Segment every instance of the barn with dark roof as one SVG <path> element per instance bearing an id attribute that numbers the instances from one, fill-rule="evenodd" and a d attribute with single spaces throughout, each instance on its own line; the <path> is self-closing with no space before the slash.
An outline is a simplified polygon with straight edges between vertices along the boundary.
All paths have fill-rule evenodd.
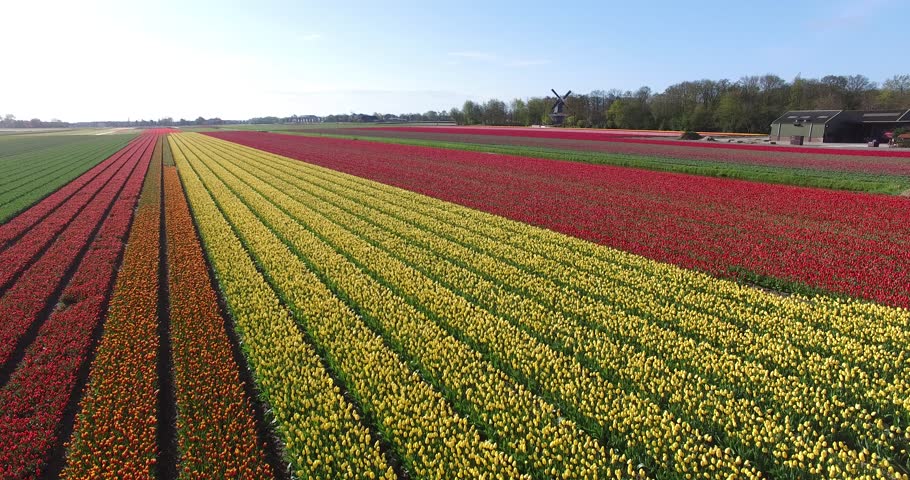
<path id="1" fill-rule="evenodd" d="M 896 128 L 906 127 L 910 128 L 910 110 L 899 110 L 871 111 L 843 110 L 807 110 L 789 111 L 772 122 L 770 139 L 774 141 L 787 141 L 792 137 L 803 137 L 805 142 L 826 143 L 858 143 L 872 140 L 887 141 L 887 132 L 893 132 Z"/>

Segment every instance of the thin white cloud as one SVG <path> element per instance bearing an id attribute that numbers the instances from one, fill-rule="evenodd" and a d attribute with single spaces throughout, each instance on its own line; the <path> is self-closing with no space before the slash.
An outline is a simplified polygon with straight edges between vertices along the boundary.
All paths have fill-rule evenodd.
<path id="1" fill-rule="evenodd" d="M 815 19 L 807 20 L 807 25 L 811 28 L 817 31 L 825 32 L 847 28 L 866 27 L 877 15 L 886 10 L 891 2 L 890 0 L 851 0 L 851 1 L 830 7 L 827 14 Z"/>
<path id="2" fill-rule="evenodd" d="M 459 51 L 455 52 L 449 52 L 447 56 L 473 61 L 498 64 L 504 67 L 513 68 L 519 68 L 546 65 L 550 63 L 549 60 L 541 59 L 514 59 L 506 58 L 495 53 L 479 51 Z M 458 62 L 450 61 L 446 65 L 454 65 Z"/>
<path id="3" fill-rule="evenodd" d="M 495 61 L 498 57 L 494 54 L 486 52 L 474 51 L 460 51 L 458 52 L 449 52 L 448 55 L 454 57 L 463 58 L 482 61 Z"/>
<path id="4" fill-rule="evenodd" d="M 300 36 L 301 40 L 308 41 L 312 41 L 317 40 L 322 38 L 322 34 L 318 33 L 311 33 Z"/>
<path id="5" fill-rule="evenodd" d="M 547 65 L 551 62 L 549 60 L 537 59 L 533 59 L 531 60 L 515 60 L 507 63 L 506 66 L 520 68 L 525 67 L 540 66 Z"/>

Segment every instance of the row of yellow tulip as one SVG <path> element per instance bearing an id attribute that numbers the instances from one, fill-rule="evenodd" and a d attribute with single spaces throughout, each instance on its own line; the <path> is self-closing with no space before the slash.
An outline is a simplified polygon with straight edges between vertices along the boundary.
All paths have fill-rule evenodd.
<path id="1" fill-rule="evenodd" d="M 259 441 L 250 400 L 245 393 L 222 317 L 185 196 L 175 166 L 165 166 L 164 170 L 165 228 L 170 327 L 169 332 L 176 411 L 177 443 L 180 461 L 178 466 L 179 478 L 191 479 L 206 478 L 232 478 L 238 476 L 265 478 L 274 476 L 265 458 L 264 447 Z"/>
<path id="2" fill-rule="evenodd" d="M 205 169 L 189 141 L 193 136 L 176 137 L 174 152 L 178 166 L 185 178 L 193 177 L 202 181 L 226 219 L 232 224 L 281 297 L 294 313 L 297 320 L 324 352 L 327 360 L 375 422 L 377 427 L 401 457 L 408 469 L 419 477 L 461 477 L 514 478 L 520 475 L 514 460 L 501 452 L 491 441 L 481 440 L 481 434 L 464 418 L 456 413 L 446 400 L 404 362 L 349 308 L 326 287 L 249 209 Z"/>
<path id="3" fill-rule="evenodd" d="M 630 462 L 605 449 L 569 421 L 560 421 L 553 407 L 532 394 L 526 388 L 515 384 L 503 373 L 480 359 L 480 355 L 432 323 L 424 314 L 398 298 L 384 294 L 385 289 L 340 256 L 311 254 L 305 256 L 312 262 L 323 262 L 316 266 L 327 271 L 333 283 L 350 294 L 350 298 L 360 307 L 360 313 L 392 344 L 419 365 L 425 378 L 430 378 L 458 408 L 524 467 L 543 476 L 555 476 L 557 471 L 568 478 L 588 477 L 594 474 L 603 476 L 610 471 L 629 470 Z M 292 223 L 295 233 L 292 246 L 312 252 L 325 248 L 318 239 Z M 279 219 L 283 213 L 261 201 L 260 206 Z M 204 159 L 210 150 L 198 155 Z M 210 165 L 217 170 L 220 165 Z"/>
<path id="4" fill-rule="evenodd" d="M 751 448 L 751 455 L 777 468 L 791 468 L 829 476 L 842 472 L 854 477 L 862 471 L 894 470 L 885 457 L 899 458 L 906 453 L 906 432 L 877 417 L 891 402 L 900 409 L 906 397 L 889 395 L 900 391 L 900 382 L 873 399 L 873 409 L 845 404 L 830 393 L 868 401 L 868 392 L 857 391 L 851 377 L 820 377 L 818 389 L 800 382 L 800 377 L 781 375 L 787 355 L 758 357 L 751 352 L 723 351 L 730 346 L 710 337 L 710 328 L 699 329 L 710 342 L 695 342 L 665 327 L 692 329 L 685 315 L 723 326 L 766 318 L 769 310 L 776 309 L 774 321 L 789 325 L 804 322 L 822 331 L 831 312 L 861 314 L 865 321 L 874 320 L 884 334 L 878 343 L 892 350 L 887 335 L 897 335 L 904 311 L 859 303 L 820 299 L 781 300 L 764 293 L 657 264 L 622 254 L 610 263 L 599 246 L 585 253 L 586 244 L 543 234 L 503 236 L 506 225 L 515 233 L 529 228 L 480 213 L 481 221 L 471 221 L 475 212 L 272 155 L 206 139 L 207 149 L 219 151 L 223 161 L 243 157 L 243 164 L 234 164 L 234 173 L 255 169 L 256 185 L 276 204 L 284 191 L 320 212 L 306 209 L 291 214 L 304 224 L 317 214 L 358 234 L 332 242 L 353 252 L 348 255 L 363 265 L 368 255 L 351 247 L 360 235 L 403 262 L 516 324 L 547 344 L 591 361 L 585 365 L 630 389 L 640 391 L 696 425 L 720 428 L 719 435 Z M 665 275 L 651 280 L 676 298 L 691 296 L 682 307 L 670 308 L 647 294 L 655 290 L 642 280 L 656 271 Z M 606 281 L 582 268 L 580 257 L 599 260 L 626 284 Z M 797 353 L 827 368 L 838 363 L 815 351 L 811 355 L 779 340 L 785 354 Z M 876 451 L 849 448 L 832 434 L 846 428 Z M 689 305 L 736 303 L 724 313 L 714 309 L 685 307 Z M 700 362 L 699 353 L 706 348 L 726 363 Z M 759 408 L 769 398 L 788 407 L 786 416 L 769 407 Z M 838 336 L 824 340 L 823 344 L 841 340 L 850 345 L 851 333 L 842 327 Z M 373 274 L 396 285 L 385 264 Z M 651 351 L 636 352 L 621 341 L 630 338 Z M 645 336 L 623 327 L 623 323 L 645 327 Z M 642 290 L 647 295 L 637 305 L 628 303 Z M 774 341 L 766 332 L 748 340 Z M 763 388 L 761 383 L 773 379 L 777 389 Z M 718 387 L 689 371 L 698 369 Z M 417 302 L 426 301 L 419 292 L 409 296 Z M 591 302 L 589 294 L 610 301 Z M 569 260 L 554 267 L 552 258 Z M 899 352 L 894 364 L 903 369 Z M 836 356 L 837 347 L 822 352 Z M 506 224 L 497 231 L 489 225 Z M 725 377 L 730 366 L 734 377 Z M 517 238 L 523 245 L 509 245 Z"/>
<path id="5" fill-rule="evenodd" d="M 445 239 L 435 224 L 425 225 L 403 222 L 379 209 L 366 209 L 350 199 L 353 186 L 344 184 L 338 188 L 343 194 L 331 194 L 325 181 L 306 184 L 309 189 L 316 190 L 336 204 L 346 203 L 345 212 L 352 212 L 377 227 L 392 231 L 401 238 L 388 240 L 396 246 L 390 250 L 407 250 L 398 257 L 413 264 L 416 259 L 424 258 L 421 270 L 444 282 L 461 282 L 456 290 L 467 292 L 481 304 L 492 305 L 500 312 L 515 319 L 566 317 L 557 322 L 548 321 L 540 324 L 537 331 L 557 329 L 544 337 L 575 351 L 582 351 L 605 368 L 628 356 L 645 354 L 623 352 L 630 347 L 627 335 L 613 340 L 604 330 L 590 325 L 589 318 L 611 319 L 595 301 L 574 292 L 564 292 L 547 278 L 530 276 L 513 265 L 495 261 L 483 253 L 496 245 L 470 245 L 473 249 Z M 743 425 L 752 424 L 736 417 L 731 409 L 745 407 L 752 411 L 756 402 L 749 400 L 726 400 L 727 396 L 739 390 L 714 392 L 715 386 L 705 383 L 700 377 L 688 378 L 688 372 L 670 370 L 661 359 L 647 358 L 652 363 L 646 371 L 636 374 L 684 382 L 696 391 L 709 396 L 720 395 L 720 401 L 726 402 L 726 408 L 714 407 L 713 418 L 721 424 L 738 425 L 732 434 L 736 435 Z M 784 433 L 780 425 L 773 427 L 767 420 L 749 413 L 749 420 L 760 420 L 769 435 L 755 440 L 762 444 L 779 444 L 773 439 Z M 861 436 L 873 443 L 879 443 L 875 437 L 876 427 L 853 415 L 854 426 Z M 629 378 L 632 385 L 658 388 L 651 393 L 662 398 L 679 388 L 674 385 L 654 385 Z M 535 290 L 534 300 L 546 299 L 538 305 L 511 292 L 516 290 Z M 572 345 L 573 339 L 593 336 L 606 343 L 586 342 L 580 345 Z M 788 387 L 779 391 L 789 393 L 794 385 L 799 386 L 799 379 L 790 378 Z M 674 362 L 685 361 L 685 357 L 676 360 L 679 351 L 675 348 L 667 353 Z M 441 255 L 466 269 L 436 261 Z M 765 383 L 768 371 L 755 377 L 759 386 Z M 415 206 L 398 213 L 406 215 L 415 211 Z M 778 412 L 769 410 L 764 417 L 774 417 Z M 658 329 L 650 335 L 659 338 L 662 331 Z M 698 397 L 696 404 L 701 406 L 707 400 Z M 351 220 L 343 219 L 343 225 L 353 225 Z M 699 358 L 696 354 L 689 356 L 690 361 Z M 690 347 L 699 348 L 697 344 L 686 342 Z M 815 405 L 826 405 L 823 398 Z M 786 459 L 787 449 L 779 452 Z M 890 444 L 886 441 L 881 446 L 888 449 Z M 544 309 L 540 304 L 546 304 L 553 309 Z M 295 187 L 281 184 L 282 189 Z M 833 414 L 830 408 L 824 416 Z M 337 218 L 337 214 L 330 213 L 331 218 Z M 367 199 L 375 199 L 376 195 L 370 195 Z M 611 353 L 602 351 L 607 346 Z M 889 429 L 887 437 L 894 436 Z"/>
<path id="6" fill-rule="evenodd" d="M 282 194 L 275 195 L 268 183 L 318 212 L 406 262 L 445 285 L 465 294 L 479 305 L 508 318 L 551 346 L 587 359 L 594 370 L 630 389 L 642 391 L 655 401 L 665 403 L 672 412 L 694 421 L 705 431 L 719 431 L 736 439 L 731 445 L 739 449 L 746 446 L 755 450 L 752 457 L 759 459 L 763 456 L 762 447 L 774 446 L 770 453 L 783 465 L 790 464 L 808 471 L 822 469 L 822 465 L 788 458 L 793 452 L 808 451 L 822 444 L 826 439 L 810 429 L 804 433 L 815 435 L 810 438 L 793 438 L 781 415 L 756 409 L 755 403 L 735 396 L 687 372 L 670 369 L 662 359 L 644 355 L 612 339 L 602 331 L 586 329 L 562 312 L 551 310 L 453 262 L 440 262 L 440 256 L 449 258 L 463 265 L 476 264 L 478 270 L 494 275 L 504 273 L 506 286 L 514 287 L 526 280 L 526 275 L 510 266 L 491 262 L 483 255 L 391 217 L 378 209 L 368 209 L 345 197 L 325 190 L 323 182 L 286 182 L 265 172 L 267 165 L 258 165 L 253 159 L 245 159 L 244 166 L 268 185 L 263 188 L 263 194 L 278 204 Z M 834 443 L 832 452 L 846 456 L 852 453 L 845 445 Z M 847 470 L 858 470 L 859 459 L 854 458 Z M 231 170 L 244 178 L 243 171 Z M 839 463 L 835 457 L 829 463 Z M 509 285 L 509 277 L 516 281 Z M 343 210 L 333 205 L 344 205 Z"/>
<path id="7" fill-rule="evenodd" d="M 323 366 L 319 357 L 295 324 L 290 313 L 270 287 L 204 188 L 186 165 L 186 159 L 170 135 L 171 150 L 180 170 L 192 211 L 236 327 L 242 348 L 252 371 L 263 402 L 268 405 L 285 452 L 285 458 L 299 478 L 396 478 L 393 469 L 388 465 L 377 444 Z"/>
<path id="8" fill-rule="evenodd" d="M 516 288 L 555 309 L 572 314 L 581 321 L 601 328 L 612 322 L 611 331 L 622 329 L 620 337 L 624 344 L 631 337 L 650 350 L 676 362 L 696 361 L 691 367 L 703 369 L 701 374 L 740 393 L 761 399 L 784 398 L 784 405 L 803 403 L 818 408 L 809 415 L 820 414 L 827 418 L 834 412 L 842 412 L 845 419 L 882 415 L 899 425 L 906 424 L 908 403 L 904 391 L 905 378 L 885 379 L 876 372 L 869 375 L 818 353 L 802 351 L 772 335 L 755 336 L 726 324 L 726 318 L 668 303 L 666 297 L 656 298 L 648 295 L 648 286 L 633 272 L 604 268 L 612 280 L 630 279 L 625 282 L 603 281 L 602 276 L 581 270 L 575 270 L 552 260 L 559 253 L 547 251 L 546 245 L 536 244 L 529 250 L 519 249 L 451 225 L 448 221 L 422 216 L 415 204 L 384 208 L 413 226 L 406 231 L 414 232 L 413 225 L 429 231 L 433 237 L 453 240 L 441 251 L 488 277 L 495 277 L 510 288 Z M 883 431 L 864 421 L 855 424 L 855 434 L 873 443 L 880 434 L 891 435 L 894 431 L 888 428 Z M 681 295 L 710 304 L 725 301 L 705 292 L 688 292 L 685 287 L 664 285 L 666 291 L 682 291 Z M 668 351 L 660 345 L 669 340 L 688 344 L 698 355 L 682 355 L 676 345 Z M 899 316 L 905 313 L 901 310 L 857 303 L 849 306 L 854 311 L 865 305 L 872 311 L 884 309 L 886 315 Z M 771 351 L 776 349 L 787 353 L 777 357 L 758 358 L 751 352 L 758 351 L 757 345 Z M 905 369 L 906 355 L 898 353 L 890 370 Z M 353 186 L 343 182 L 336 186 L 336 191 L 349 196 Z M 738 376 L 745 370 L 757 372 L 753 384 Z M 720 371 L 717 367 L 733 361 L 737 366 L 729 372 Z M 698 357 L 715 356 L 718 362 L 698 362 Z M 373 192 L 364 192 L 365 198 L 388 199 Z M 853 321 L 855 316 L 845 315 L 840 317 L 845 323 Z M 467 253 L 449 246 L 455 244 L 466 247 Z M 522 281 L 509 283 L 507 273 Z M 757 322 L 764 317 L 751 315 L 749 320 Z M 735 285 L 718 285 L 724 287 L 745 290 Z M 786 365 L 796 365 L 801 368 L 795 372 Z M 825 299 L 814 299 L 813 303 L 823 304 Z M 327 182 L 320 178 L 319 186 L 327 186 Z M 670 271 L 662 279 L 674 278 Z M 742 344 L 750 346 L 748 351 L 740 348 Z M 841 400 L 828 400 L 836 394 Z M 506 262 L 506 267 L 491 268 Z M 874 379 L 872 385 L 862 380 Z M 772 403 L 768 407 L 781 407 Z"/>
<path id="9" fill-rule="evenodd" d="M 485 238 L 487 244 L 479 247 L 480 251 L 496 251 L 499 256 L 504 249 L 520 252 L 517 259 L 507 259 L 514 263 L 531 263 L 522 266 L 562 286 L 568 286 L 579 292 L 623 307 L 620 313 L 633 312 L 671 329 L 680 329 L 677 318 L 689 316 L 693 318 L 681 333 L 726 354 L 733 354 L 751 360 L 757 360 L 760 367 L 775 371 L 791 380 L 803 378 L 810 387 L 821 388 L 825 394 L 836 395 L 849 403 L 855 400 L 861 406 L 850 409 L 860 416 L 883 414 L 887 417 L 897 415 L 893 423 L 905 425 L 909 400 L 901 393 L 907 390 L 905 376 L 887 374 L 907 371 L 907 356 L 902 349 L 888 354 L 888 339 L 879 339 L 876 343 L 887 349 L 868 356 L 880 360 L 890 357 L 879 372 L 873 368 L 871 374 L 812 350 L 800 349 L 771 334 L 754 335 L 745 326 L 760 323 L 763 318 L 786 319 L 786 311 L 768 315 L 754 306 L 770 305 L 778 310 L 795 309 L 797 318 L 826 319 L 840 313 L 838 324 L 873 325 L 896 325 L 910 318 L 904 310 L 863 303 L 817 298 L 810 302 L 801 298 L 780 300 L 773 296 L 725 282 L 712 281 L 717 294 L 711 294 L 709 277 L 656 264 L 657 270 L 653 283 L 659 284 L 662 297 L 649 295 L 648 272 L 640 269 L 630 272 L 603 264 L 600 271 L 615 272 L 607 279 L 580 269 L 568 268 L 555 262 L 561 252 L 546 252 L 554 255 L 537 255 L 533 253 L 549 246 L 534 243 L 533 250 L 522 250 L 504 244 L 502 239 Z M 697 306 L 698 302 L 708 305 L 737 303 L 723 292 L 732 292 L 738 302 L 756 310 L 748 315 L 728 313 L 724 316 L 706 313 Z M 464 214 L 460 213 L 437 223 L 444 229 L 455 230 L 453 238 L 459 242 L 466 232 L 450 225 L 475 212 Z M 683 285 L 674 287 L 676 291 L 683 290 L 686 295 L 669 296 L 666 291 L 675 291 L 663 279 L 679 279 Z M 650 308 L 644 310 L 626 300 L 637 295 L 645 298 L 640 303 Z M 402 207 L 407 214 L 417 215 L 413 201 Z M 407 197 L 400 190 L 384 199 Z M 760 355 L 776 349 L 783 352 L 780 356 Z M 475 228 L 484 228 L 492 222 L 475 223 Z M 700 283 L 707 288 L 688 288 L 692 283 Z M 349 192 L 350 185 L 345 184 L 338 188 Z M 740 325 L 729 325 L 730 317 Z M 376 197 L 377 192 L 369 191 L 369 197 Z M 740 316 L 746 316 L 749 322 L 742 322 Z M 823 343 L 832 343 L 837 339 L 828 339 Z M 851 385 L 849 389 L 840 389 L 845 384 Z M 547 285 L 543 291 L 554 291 Z M 868 424 L 859 430 L 869 429 Z M 731 382 L 735 387 L 741 382 Z"/>
<path id="10" fill-rule="evenodd" d="M 477 348 L 515 377 L 526 379 L 571 416 L 604 431 L 614 444 L 628 443 L 631 451 L 647 451 L 636 458 L 647 465 L 681 473 L 715 476 L 719 474 L 757 474 L 748 463 L 706 440 L 704 434 L 638 395 L 629 394 L 616 384 L 600 380 L 573 358 L 556 351 L 514 326 L 439 285 L 430 278 L 422 275 L 356 236 L 345 231 L 264 182 L 256 182 L 255 188 L 265 189 L 263 197 L 236 179 L 231 182 L 238 196 L 249 204 L 276 232 L 297 249 L 302 257 L 311 259 L 336 255 L 336 261 L 350 263 L 337 255 L 330 244 L 318 242 L 307 250 L 297 243 L 304 236 L 301 224 L 305 224 L 333 245 L 343 245 L 350 260 L 358 263 L 377 278 L 365 277 L 365 282 L 373 283 L 387 303 L 397 295 L 408 299 L 427 312 L 436 322 Z M 341 295 L 351 297 L 358 287 L 339 284 L 343 277 L 322 264 L 320 269 Z M 266 199 L 281 199 L 280 205 L 291 210 L 289 217 L 271 205 Z M 209 166 L 218 170 L 217 161 L 209 158 Z M 357 307 L 363 306 L 352 300 Z"/>

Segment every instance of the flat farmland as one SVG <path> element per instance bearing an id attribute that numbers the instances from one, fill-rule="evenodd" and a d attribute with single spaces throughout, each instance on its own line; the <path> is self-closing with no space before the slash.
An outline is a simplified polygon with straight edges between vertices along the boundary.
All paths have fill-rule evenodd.
<path id="1" fill-rule="evenodd" d="M 189 133 L 161 129 L 141 133 L 0 225 L 0 311 L 7 320 L 0 329 L 0 475 L 4 478 L 530 478 L 787 478 L 907 478 L 910 473 L 910 259 L 907 252 L 910 199 L 899 196 L 793 186 L 584 162 L 348 139 L 245 131 Z M 622 142 L 526 137 L 561 150 Z M 81 143 L 20 144 L 9 157 L 54 147 L 74 152 Z M 889 165 L 893 157 L 868 157 Z"/>
<path id="2" fill-rule="evenodd" d="M 910 73 L 906 72 L 907 2 L 791 2 L 782 9 L 727 1 L 721 9 L 686 3 L 575 2 L 546 9 L 528 2 L 265 2 L 187 2 L 6 2 L 0 16 L 4 65 L 0 86 L 0 480 L 910 480 Z"/>

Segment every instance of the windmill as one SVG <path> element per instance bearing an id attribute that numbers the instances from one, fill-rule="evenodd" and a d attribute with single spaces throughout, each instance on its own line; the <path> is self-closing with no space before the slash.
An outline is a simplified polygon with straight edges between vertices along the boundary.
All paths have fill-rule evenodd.
<path id="1" fill-rule="evenodd" d="M 553 105 L 552 110 L 549 116 L 554 126 L 562 126 L 567 115 L 564 111 L 565 107 L 565 102 L 571 93 L 571 90 L 567 91 L 562 97 L 553 89 L 551 90 L 557 98 Z"/>

